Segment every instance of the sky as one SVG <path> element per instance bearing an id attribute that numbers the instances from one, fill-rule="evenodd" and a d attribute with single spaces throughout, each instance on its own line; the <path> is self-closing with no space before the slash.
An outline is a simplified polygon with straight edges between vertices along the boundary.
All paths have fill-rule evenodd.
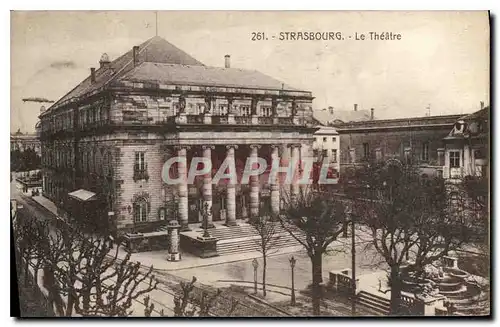
<path id="1" fill-rule="evenodd" d="M 382 119 L 425 116 L 429 108 L 432 115 L 469 113 L 479 110 L 480 100 L 489 105 L 489 26 L 488 15 L 486 11 L 454 12 L 389 12 L 373 11 L 369 12 L 329 11 L 287 12 L 159 11 L 158 16 L 158 35 L 175 45 L 208 66 L 224 66 L 224 55 L 231 54 L 231 67 L 256 70 L 280 80 L 287 84 L 314 93 L 313 109 L 318 110 L 330 106 L 342 110 L 352 110 L 354 102 L 362 109 L 375 108 L 375 117 Z M 41 104 L 48 107 L 51 103 L 23 102 L 23 98 L 37 97 L 56 101 L 89 75 L 91 67 L 98 67 L 100 57 L 105 51 L 112 60 L 156 34 L 156 12 L 148 11 L 68 12 L 62 11 L 28 12 L 12 11 L 11 16 L 11 131 L 33 132 Z M 278 41 L 280 32 L 299 32 L 341 32 L 345 40 L 309 41 Z M 401 40 L 385 41 L 369 41 L 368 32 L 391 32 L 401 34 Z M 268 40 L 252 41 L 252 32 L 263 32 Z M 355 33 L 366 35 L 368 39 L 355 41 Z"/>

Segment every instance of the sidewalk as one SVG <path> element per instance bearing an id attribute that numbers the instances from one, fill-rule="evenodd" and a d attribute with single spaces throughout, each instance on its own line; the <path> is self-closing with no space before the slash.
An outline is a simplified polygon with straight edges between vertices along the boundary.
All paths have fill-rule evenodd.
<path id="1" fill-rule="evenodd" d="M 229 263 L 251 260 L 255 258 L 259 259 L 262 258 L 262 253 L 258 251 L 254 251 L 245 253 L 239 253 L 208 258 L 200 258 L 189 253 L 181 252 L 181 261 L 176 262 L 166 261 L 167 250 L 155 251 L 131 253 L 131 261 L 138 261 L 144 266 L 148 267 L 153 266 L 155 270 L 164 271 L 175 271 L 187 269 L 205 267 Z M 270 257 L 293 253 L 302 254 L 306 254 L 305 248 L 301 245 L 297 245 L 278 249 L 268 256 Z M 33 200 L 56 216 L 58 216 L 57 207 L 53 202 L 43 196 L 33 196 Z M 332 242 L 329 247 L 330 250 L 350 245 L 350 237 L 346 238 L 341 237 L 336 241 Z M 118 256 L 120 258 L 125 258 L 126 252 L 123 247 L 120 247 L 121 250 Z"/>

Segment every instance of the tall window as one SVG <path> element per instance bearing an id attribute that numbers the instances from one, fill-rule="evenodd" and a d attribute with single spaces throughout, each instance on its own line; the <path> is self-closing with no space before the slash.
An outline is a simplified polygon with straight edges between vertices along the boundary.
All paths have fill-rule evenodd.
<path id="1" fill-rule="evenodd" d="M 335 164 L 337 161 L 337 149 L 332 149 L 332 160 Z"/>
<path id="2" fill-rule="evenodd" d="M 369 157 L 369 144 L 367 143 L 363 143 L 363 155 L 365 159 Z"/>
<path id="3" fill-rule="evenodd" d="M 322 150 L 322 158 L 324 158 L 328 157 L 328 150 L 324 149 L 326 150 Z"/>
<path id="4" fill-rule="evenodd" d="M 134 203 L 134 220 L 137 222 L 142 222 L 147 221 L 148 204 L 147 204 L 146 200 L 142 199 L 141 199 Z"/>
<path id="5" fill-rule="evenodd" d="M 349 149 L 349 159 L 348 157 L 349 161 L 347 162 L 351 163 L 355 163 L 356 162 L 356 158 L 355 149 Z"/>
<path id="6" fill-rule="evenodd" d="M 228 112 L 228 106 L 225 104 L 220 104 L 218 107 L 218 112 L 215 113 L 218 115 L 226 115 Z"/>
<path id="7" fill-rule="evenodd" d="M 332 137 L 332 142 L 335 143 L 336 141 L 336 137 Z"/>
<path id="8" fill-rule="evenodd" d="M 244 116 L 250 116 L 250 106 L 246 105 L 243 105 L 240 107 L 241 111 L 241 115 Z"/>
<path id="9" fill-rule="evenodd" d="M 141 171 L 145 170 L 145 153 L 143 152 L 135 152 L 135 162 L 134 167 L 135 171 Z"/>
<path id="10" fill-rule="evenodd" d="M 267 106 L 263 106 L 260 108 L 261 114 L 261 116 L 265 117 L 269 117 L 273 114 L 272 113 L 271 107 Z"/>
<path id="11" fill-rule="evenodd" d="M 428 142 L 424 142 L 422 145 L 422 161 L 428 161 L 429 159 L 429 144 Z"/>
<path id="12" fill-rule="evenodd" d="M 458 151 L 451 151 L 450 150 L 449 155 L 450 165 L 449 163 L 450 168 L 459 168 L 460 166 L 460 152 Z"/>

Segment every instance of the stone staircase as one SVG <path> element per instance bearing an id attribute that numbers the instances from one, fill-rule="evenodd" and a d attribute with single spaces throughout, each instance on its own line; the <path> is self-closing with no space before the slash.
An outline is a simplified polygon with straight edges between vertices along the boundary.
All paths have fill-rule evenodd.
<path id="1" fill-rule="evenodd" d="M 210 234 L 218 239 L 217 246 L 217 253 L 220 255 L 227 255 L 231 254 L 258 251 L 260 248 L 257 243 L 260 239 L 259 235 L 251 225 L 247 224 L 240 224 L 242 225 L 222 228 L 211 229 Z M 273 249 L 296 246 L 301 244 L 289 234 L 278 222 L 275 228 L 277 229 L 274 237 L 278 239 L 273 244 Z"/>
<path id="2" fill-rule="evenodd" d="M 356 303 L 369 311 L 374 315 L 383 316 L 388 315 L 390 311 L 390 300 L 381 297 L 364 291 L 360 291 L 356 298 Z"/>

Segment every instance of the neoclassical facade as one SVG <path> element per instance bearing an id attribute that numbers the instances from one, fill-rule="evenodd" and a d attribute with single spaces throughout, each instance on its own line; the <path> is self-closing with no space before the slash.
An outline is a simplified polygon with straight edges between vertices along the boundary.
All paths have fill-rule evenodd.
<path id="1" fill-rule="evenodd" d="M 178 219 L 183 231 L 189 228 L 189 224 L 201 222 L 203 208 L 211 208 L 210 220 L 232 225 L 267 206 L 270 210 L 279 211 L 281 192 L 298 192 L 298 185 L 271 185 L 266 182 L 266 173 L 259 177 L 251 177 L 249 184 L 223 182 L 212 184 L 212 177 L 225 160 L 234 160 L 239 180 L 247 157 L 263 157 L 270 167 L 272 160 L 289 161 L 312 155 L 313 134 L 316 129 L 312 124 L 312 92 L 295 89 L 260 72 L 231 68 L 228 55 L 223 68 L 206 66 L 161 38 L 156 36 L 113 61 L 103 54 L 98 70 L 91 68 L 91 74 L 84 81 L 40 115 L 43 171 L 43 194 L 71 213 L 80 205 L 86 206 L 85 215 L 93 222 L 105 221 L 118 234 L 130 231 L 152 230 L 172 219 Z M 210 158 L 213 172 L 193 181 L 169 185 L 165 180 L 164 163 L 172 157 L 186 158 L 185 163 L 174 164 L 167 173 L 171 177 L 187 176 L 193 156 Z"/>

